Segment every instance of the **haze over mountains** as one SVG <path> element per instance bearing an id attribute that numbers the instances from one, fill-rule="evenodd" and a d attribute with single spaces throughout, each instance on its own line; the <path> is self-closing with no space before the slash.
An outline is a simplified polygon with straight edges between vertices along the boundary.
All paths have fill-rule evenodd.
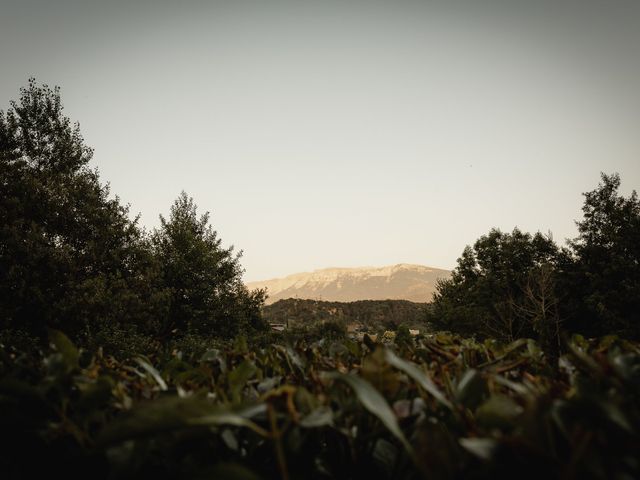
<path id="1" fill-rule="evenodd" d="M 269 297 L 265 303 L 270 304 L 282 299 L 293 298 L 346 302 L 361 300 L 401 299 L 416 302 L 431 302 L 437 279 L 449 277 L 450 271 L 419 265 L 403 264 L 381 267 L 339 268 L 329 268 L 308 272 L 293 274 L 283 278 L 251 282 L 247 283 L 248 289 L 267 288 Z"/>

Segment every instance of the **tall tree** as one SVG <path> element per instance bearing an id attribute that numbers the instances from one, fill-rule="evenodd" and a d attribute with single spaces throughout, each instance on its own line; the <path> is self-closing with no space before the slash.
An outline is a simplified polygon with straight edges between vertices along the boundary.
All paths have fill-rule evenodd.
<path id="1" fill-rule="evenodd" d="M 84 143 L 78 124 L 73 125 L 64 114 L 59 90 L 37 85 L 32 78 L 27 87 L 21 89 L 19 102 L 13 101 L 6 112 L 0 111 L 0 321 L 5 327 L 22 328 L 41 333 L 47 325 L 77 332 L 88 323 L 107 321 L 139 321 L 155 317 L 149 306 L 157 303 L 150 300 L 155 294 L 148 281 L 149 274 L 153 269 L 153 261 L 135 221 L 129 219 L 127 207 L 121 205 L 118 199 L 110 198 L 108 187 L 100 184 L 98 173 L 87 166 L 93 152 Z"/>
<path id="2" fill-rule="evenodd" d="M 584 194 L 583 219 L 577 222 L 579 236 L 569 243 L 574 253 L 573 263 L 566 268 L 564 279 L 569 296 L 566 308 L 572 327 L 593 334 L 616 333 L 636 337 L 640 337 L 640 201 L 635 190 L 627 198 L 619 193 L 620 179 L 618 174 L 607 175 L 602 173 L 600 182 L 597 188 Z"/>
<path id="3" fill-rule="evenodd" d="M 170 312 L 164 325 L 164 333 L 173 332 L 177 333 L 194 332 L 228 337 L 249 329 L 260 328 L 262 324 L 260 309 L 264 301 L 264 291 L 249 292 L 242 281 L 242 269 L 239 262 L 242 253 L 234 254 L 233 247 L 223 248 L 216 232 L 209 223 L 209 213 L 198 216 L 194 200 L 183 191 L 171 207 L 169 219 L 160 216 L 161 226 L 153 235 L 153 243 L 156 254 L 162 266 L 163 283 L 171 290 Z"/>
<path id="4" fill-rule="evenodd" d="M 524 308 L 532 282 L 531 277 L 539 271 L 557 263 L 559 255 L 559 250 L 551 238 L 538 233 L 531 235 L 516 228 L 510 233 L 504 233 L 497 229 L 493 229 L 474 243 L 473 247 L 467 246 L 459 259 L 450 279 L 438 282 L 434 297 L 432 319 L 438 327 L 466 333 L 475 333 L 510 340 L 519 336 L 536 334 L 536 326 L 532 319 L 527 317 Z"/>

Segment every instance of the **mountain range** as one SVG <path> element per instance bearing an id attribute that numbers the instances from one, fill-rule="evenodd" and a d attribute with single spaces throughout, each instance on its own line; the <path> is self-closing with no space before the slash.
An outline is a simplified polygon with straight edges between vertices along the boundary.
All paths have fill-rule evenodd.
<path id="1" fill-rule="evenodd" d="M 282 299 L 294 298 L 346 302 L 361 300 L 407 300 L 415 302 L 431 302 L 437 279 L 450 277 L 450 271 L 421 265 L 405 264 L 399 264 L 383 267 L 329 268 L 294 274 L 281 278 L 246 283 L 249 289 L 266 288 L 269 296 L 266 303 L 270 304 Z"/>

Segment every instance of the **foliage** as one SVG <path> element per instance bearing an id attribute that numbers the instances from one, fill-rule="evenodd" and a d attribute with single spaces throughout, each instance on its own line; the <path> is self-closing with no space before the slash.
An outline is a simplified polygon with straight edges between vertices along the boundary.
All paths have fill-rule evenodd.
<path id="1" fill-rule="evenodd" d="M 27 88 L 22 88 L 19 102 L 12 102 L 7 112 L 0 111 L 0 244 L 0 320 L 2 326 L 27 330 L 43 336 L 46 326 L 57 326 L 71 332 L 79 332 L 87 322 L 112 322 L 129 321 L 141 324 L 151 322 L 162 308 L 153 281 L 155 264 L 147 249 L 135 221 L 129 220 L 127 208 L 109 197 L 109 188 L 100 184 L 97 172 L 87 167 L 93 152 L 84 143 L 77 124 L 73 126 L 64 115 L 59 90 L 37 85 L 32 79 Z"/>
<path id="2" fill-rule="evenodd" d="M 233 248 L 224 249 L 216 233 L 209 224 L 208 212 L 198 218 L 197 208 L 192 199 L 183 191 L 171 208 L 169 220 L 161 217 L 161 228 L 155 231 L 152 240 L 154 251 L 162 267 L 162 283 L 171 291 L 169 314 L 162 328 L 165 335 L 174 330 L 181 332 L 196 332 L 229 337 L 249 328 L 262 327 L 260 308 L 264 300 L 264 292 L 257 290 L 250 293 L 242 282 L 242 269 L 239 263 L 240 254 L 233 256 Z"/>
<path id="3" fill-rule="evenodd" d="M 234 475 L 244 478 L 502 478 L 514 476 L 529 478 L 636 478 L 640 473 L 637 451 L 640 446 L 639 345 L 613 337 L 587 341 L 578 335 L 569 342 L 557 376 L 534 341 L 521 339 L 505 345 L 492 340 L 482 343 L 441 333 L 417 341 L 414 346 L 395 352 L 389 348 L 350 341 L 274 344 L 259 349 L 242 342 L 222 344 L 202 355 L 173 356 L 162 360 L 140 357 L 122 363 L 99 353 L 92 356 L 77 350 L 60 332 L 51 332 L 51 348 L 32 370 L 20 368 L 18 357 L 3 352 L 0 364 L 0 425 L 5 447 L 0 455 L 0 467 L 9 479 L 64 472 L 69 477 L 128 478 L 152 476 L 162 478 Z"/>
<path id="4" fill-rule="evenodd" d="M 0 288 L 0 328 L 21 329 L 44 339 L 48 327 L 59 328 L 93 349 L 100 345 L 120 357 L 143 351 L 149 338 L 167 340 L 170 335 L 190 333 L 225 336 L 262 328 L 260 308 L 265 300 L 263 291 L 248 292 L 241 280 L 240 256 L 220 247 L 220 240 L 208 223 L 208 215 L 197 218 L 195 203 L 183 193 L 173 205 L 169 221 L 161 217 L 162 226 L 151 236 L 141 230 L 117 197 L 111 199 L 108 187 L 100 183 L 98 172 L 88 167 L 93 151 L 84 144 L 78 124 L 73 125 L 64 115 L 59 89 L 40 86 L 32 79 L 6 113 L 0 111 Z"/>
<path id="5" fill-rule="evenodd" d="M 370 330 L 385 329 L 396 329 L 401 323 L 405 323 L 412 328 L 425 328 L 426 324 L 428 305 L 404 300 L 365 300 L 350 302 L 334 302 L 292 298 L 278 301 L 263 308 L 263 318 L 270 323 L 281 323 L 296 326 L 328 321 L 340 321 L 346 324 L 354 324 Z"/>
<path id="6" fill-rule="evenodd" d="M 347 331 L 345 323 L 340 320 L 332 319 L 333 320 L 310 322 L 299 324 L 295 324 L 278 333 L 272 332 L 263 339 L 258 339 L 262 346 L 266 346 L 274 342 L 285 342 L 294 343 L 302 341 L 308 342 L 327 341 L 331 341 L 344 339 L 347 335 Z M 252 342 L 257 341 L 253 337 Z"/>
<path id="7" fill-rule="evenodd" d="M 463 333 L 497 337 L 507 340 L 522 336 L 538 337 L 548 354 L 557 355 L 561 330 L 592 335 L 615 333 L 631 338 L 640 338 L 640 202 L 635 191 L 627 198 L 619 194 L 620 176 L 602 174 L 602 180 L 596 189 L 584 194 L 583 219 L 577 223 L 579 236 L 562 249 L 557 247 L 550 237 L 523 233 L 516 229 L 509 235 L 494 229 L 465 249 L 450 279 L 438 282 L 431 319 L 437 327 Z"/>
<path id="8" fill-rule="evenodd" d="M 543 284 L 543 292 L 537 292 L 539 286 L 535 280 L 557 264 L 560 254 L 557 247 L 551 238 L 538 233 L 534 235 L 522 232 L 517 228 L 511 233 L 504 233 L 495 228 L 476 241 L 473 247 L 466 247 L 450 279 L 439 281 L 434 299 L 433 320 L 438 327 L 483 336 L 494 336 L 500 339 L 510 341 L 520 336 L 534 336 L 538 327 L 528 309 L 535 305 L 527 305 L 536 299 L 536 293 L 546 293 L 552 297 L 554 292 L 546 292 L 547 285 Z"/>
<path id="9" fill-rule="evenodd" d="M 403 323 L 398 326 L 395 337 L 394 342 L 398 345 L 404 346 L 412 344 L 412 338 L 411 334 L 407 325 Z"/>
<path id="10" fill-rule="evenodd" d="M 577 222 L 579 236 L 570 243 L 575 259 L 566 269 L 567 301 L 567 312 L 572 328 L 578 329 L 586 323 L 585 331 L 592 334 L 602 334 L 613 331 L 628 336 L 640 337 L 640 201 L 635 191 L 627 198 L 619 194 L 620 178 L 617 174 L 609 175 L 602 174 L 601 182 L 595 190 L 585 193 L 582 221 Z"/>
<path id="11" fill-rule="evenodd" d="M 112 356 L 119 360 L 129 360 L 140 354 L 148 355 L 158 351 L 160 348 L 159 342 L 153 336 L 141 333 L 134 325 L 124 325 L 117 323 L 103 323 L 92 326 L 86 326 L 84 330 L 78 335 L 78 341 L 83 347 L 89 351 L 95 351 L 102 350 L 105 355 Z"/>
<path id="12" fill-rule="evenodd" d="M 599 188 L 585 195 L 584 218 L 578 225 L 580 236 L 561 250 L 545 235 L 493 230 L 464 251 L 450 280 L 439 282 L 431 319 L 441 327 L 486 338 L 483 342 L 442 332 L 412 338 L 408 328 L 424 325 L 428 306 L 399 301 L 338 303 L 290 300 L 264 308 L 268 319 L 293 324 L 280 335 L 266 330 L 261 318 L 264 291 L 249 292 L 241 282 L 240 256 L 223 247 L 206 214 L 198 217 L 194 201 L 183 192 L 153 235 L 146 235 L 88 165 L 92 152 L 63 112 L 59 92 L 31 81 L 7 112 L 0 112 L 0 432 L 0 470 L 6 478 L 30 478 L 61 473 L 68 477 L 136 478 L 140 477 L 339 478 L 640 478 L 640 346 L 627 338 L 640 337 L 640 203 L 635 192 L 627 199 L 618 194 L 620 177 L 603 175 Z M 346 326 L 352 322 L 381 333 L 377 338 L 364 334 L 362 343 L 346 337 Z M 576 331 L 622 333 L 589 341 L 578 335 L 562 340 L 561 327 Z"/>

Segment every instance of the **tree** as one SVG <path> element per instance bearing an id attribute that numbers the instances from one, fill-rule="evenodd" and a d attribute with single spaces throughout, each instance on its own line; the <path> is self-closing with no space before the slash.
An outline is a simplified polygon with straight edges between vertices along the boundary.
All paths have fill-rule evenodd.
<path id="1" fill-rule="evenodd" d="M 619 194 L 620 178 L 618 174 L 607 175 L 602 173 L 600 183 L 597 188 L 584 194 L 583 219 L 577 223 L 579 236 L 569 243 L 573 253 L 572 261 L 566 266 L 563 281 L 569 294 L 565 309 L 573 329 L 589 334 L 617 333 L 638 338 L 640 334 L 640 202 L 635 189 L 628 198 Z"/>
<path id="2" fill-rule="evenodd" d="M 161 216 L 161 227 L 155 231 L 152 241 L 155 253 L 162 267 L 163 284 L 170 289 L 170 309 L 163 327 L 163 334 L 193 332 L 229 337 L 247 329 L 262 328 L 260 309 L 266 297 L 261 289 L 250 293 L 241 280 L 243 271 L 239 262 L 241 252 L 234 256 L 233 248 L 221 248 L 221 240 L 210 225 L 208 212 L 198 217 L 197 208 L 192 199 L 183 191 L 172 206 L 168 220 Z"/>
<path id="3" fill-rule="evenodd" d="M 546 263 L 530 270 L 522 289 L 523 297 L 520 303 L 513 302 L 512 306 L 516 317 L 526 325 L 530 326 L 532 330 L 537 336 L 543 349 L 551 359 L 558 360 L 561 348 L 561 329 L 560 305 L 556 278 L 557 272 L 553 265 Z"/>
<path id="4" fill-rule="evenodd" d="M 413 338 L 409 328 L 406 323 L 402 323 L 397 326 L 396 335 L 394 339 L 394 343 L 399 346 L 403 346 L 404 347 L 413 345 Z"/>
<path id="5" fill-rule="evenodd" d="M 479 238 L 472 247 L 467 246 L 459 259 L 450 279 L 442 280 L 437 283 L 433 303 L 432 322 L 438 327 L 466 334 L 476 334 L 492 336 L 506 340 L 512 340 L 517 337 L 536 334 L 534 324 L 523 316 L 521 308 L 527 297 L 527 284 L 533 272 L 557 264 L 560 252 L 550 236 L 545 236 L 538 232 L 532 235 L 515 228 L 512 233 L 504 233 L 497 229 L 493 229 L 486 235 Z"/>
<path id="6" fill-rule="evenodd" d="M 104 322 L 144 322 L 153 318 L 156 292 L 149 280 L 154 269 L 153 260 L 135 221 L 129 220 L 127 207 L 121 205 L 118 199 L 109 199 L 109 188 L 100 184 L 98 173 L 88 167 L 93 151 L 84 144 L 78 124 L 73 125 L 63 112 L 59 89 L 40 86 L 31 78 L 27 87 L 21 89 L 20 101 L 11 103 L 6 113 L 0 110 L 0 323 L 5 327 L 26 329 L 41 334 L 48 325 L 76 333 L 88 324 Z"/>

